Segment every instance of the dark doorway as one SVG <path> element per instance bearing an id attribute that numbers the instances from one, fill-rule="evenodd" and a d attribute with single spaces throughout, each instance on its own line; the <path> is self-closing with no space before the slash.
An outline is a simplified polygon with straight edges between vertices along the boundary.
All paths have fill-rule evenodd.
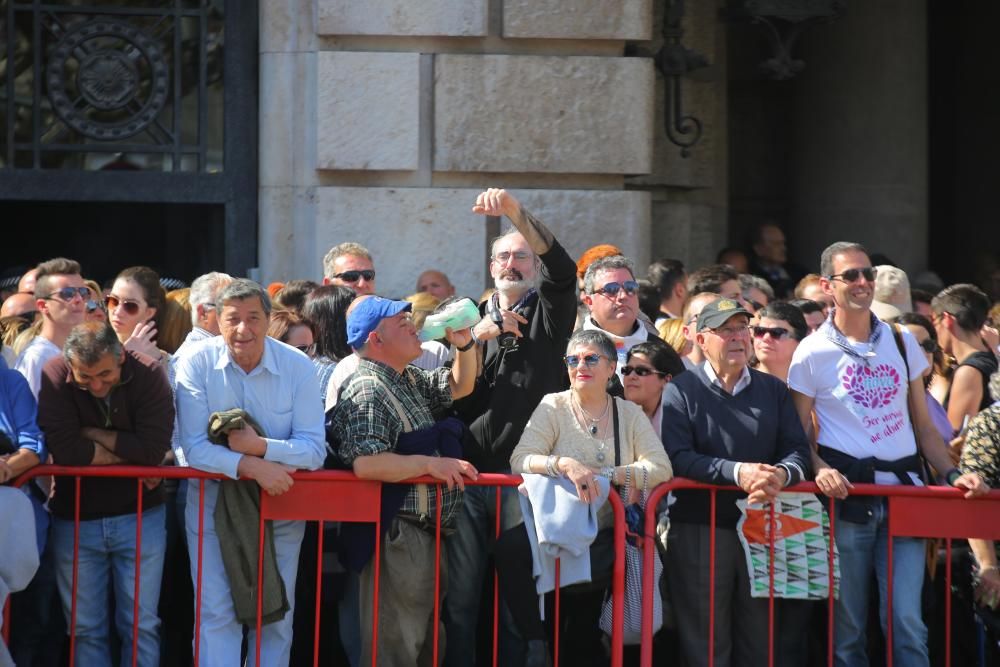
<path id="1" fill-rule="evenodd" d="M 224 269 L 224 207 L 220 205 L 53 202 L 0 202 L 0 220 L 4 220 L 4 240 L 0 254 L 0 266 L 31 266 L 52 257 L 64 256 L 80 261 L 86 277 L 103 284 L 127 266 L 144 265 L 157 269 L 161 276 L 178 278 L 188 282 L 205 272 Z"/>
<path id="2" fill-rule="evenodd" d="M 946 284 L 956 282 L 974 282 L 991 292 L 993 300 L 1000 300 L 1000 225 L 997 221 L 996 163 L 1000 148 L 1000 69 L 996 65 L 995 27 L 1000 21 L 1000 5 L 966 0 L 930 0 L 929 5 L 929 67 L 930 265 L 940 272 Z"/>

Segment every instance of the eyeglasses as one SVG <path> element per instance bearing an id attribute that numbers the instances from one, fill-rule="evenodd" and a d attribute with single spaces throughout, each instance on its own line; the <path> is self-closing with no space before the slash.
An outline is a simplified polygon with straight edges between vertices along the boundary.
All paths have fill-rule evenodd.
<path id="1" fill-rule="evenodd" d="M 606 283 L 603 287 L 593 290 L 595 294 L 600 293 L 604 294 L 610 298 L 615 298 L 622 289 L 629 296 L 633 296 L 638 292 L 639 286 L 637 282 L 633 280 L 629 280 L 622 283 L 614 282 Z"/>
<path id="2" fill-rule="evenodd" d="M 564 361 L 568 368 L 577 368 L 582 361 L 587 368 L 594 368 L 600 361 L 602 355 L 593 353 L 582 356 L 578 355 L 565 355 Z"/>
<path id="3" fill-rule="evenodd" d="M 873 267 L 866 267 L 861 269 L 855 268 L 849 269 L 841 273 L 828 276 L 828 280 L 841 280 L 847 283 L 852 283 L 857 281 L 862 275 L 867 282 L 872 282 L 876 279 L 877 273 L 877 269 Z"/>
<path id="4" fill-rule="evenodd" d="M 929 338 L 919 343 L 919 344 L 922 349 L 929 354 L 934 354 L 939 348 L 938 343 L 934 340 Z"/>
<path id="5" fill-rule="evenodd" d="M 43 297 L 44 300 L 50 300 L 53 298 L 57 298 L 62 301 L 67 302 L 71 302 L 78 295 L 83 300 L 87 300 L 91 294 L 89 288 L 85 287 L 64 287 Z"/>
<path id="6" fill-rule="evenodd" d="M 311 356 L 315 349 L 315 343 L 310 345 L 299 345 L 293 346 L 297 349 L 309 356 Z"/>
<path id="7" fill-rule="evenodd" d="M 93 313 L 99 310 L 104 310 L 103 305 L 98 301 L 94 299 L 91 299 L 86 302 L 86 313 Z"/>
<path id="8" fill-rule="evenodd" d="M 528 252 L 524 251 L 516 251 L 514 252 L 504 251 L 497 254 L 491 258 L 498 263 L 503 264 L 513 257 L 514 261 L 523 261 L 528 259 L 532 255 Z"/>
<path id="9" fill-rule="evenodd" d="M 639 377 L 645 377 L 651 375 L 657 375 L 664 378 L 667 374 L 644 366 L 634 366 L 626 365 L 622 367 L 622 375 L 627 377 L 634 372 Z"/>
<path id="10" fill-rule="evenodd" d="M 763 339 L 766 335 L 770 335 L 773 340 L 781 340 L 792 333 L 789 330 L 782 327 L 773 327 L 753 326 L 751 328 L 752 334 L 754 338 Z"/>
<path id="11" fill-rule="evenodd" d="M 750 326 L 742 326 L 738 327 L 710 328 L 707 330 L 725 339 L 740 337 L 748 334 L 750 330 Z"/>
<path id="12" fill-rule="evenodd" d="M 339 273 L 333 275 L 333 278 L 339 279 L 348 283 L 354 283 L 363 278 L 369 283 L 375 279 L 375 270 L 352 270 Z"/>
<path id="13" fill-rule="evenodd" d="M 139 302 L 132 300 L 124 299 L 112 294 L 105 297 L 105 305 L 109 311 L 120 308 L 128 315 L 132 316 L 137 315 L 140 309 L 141 305 Z"/>

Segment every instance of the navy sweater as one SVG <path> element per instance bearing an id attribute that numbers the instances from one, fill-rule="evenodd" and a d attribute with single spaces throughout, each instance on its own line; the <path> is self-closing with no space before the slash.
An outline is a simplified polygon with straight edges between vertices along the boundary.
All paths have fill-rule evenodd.
<path id="1" fill-rule="evenodd" d="M 734 397 L 711 383 L 700 365 L 696 370 L 680 374 L 666 388 L 662 415 L 662 438 L 676 476 L 719 485 L 735 485 L 734 471 L 737 462 L 796 464 L 807 475 L 811 474 L 809 445 L 785 384 L 775 377 L 750 369 L 751 383 Z M 672 521 L 691 523 L 709 523 L 710 493 L 703 490 L 675 491 L 677 501 L 670 511 Z M 732 529 L 741 514 L 734 501 L 747 495 L 743 491 L 717 493 L 717 526 Z M 802 481 L 792 466 L 790 484 Z"/>

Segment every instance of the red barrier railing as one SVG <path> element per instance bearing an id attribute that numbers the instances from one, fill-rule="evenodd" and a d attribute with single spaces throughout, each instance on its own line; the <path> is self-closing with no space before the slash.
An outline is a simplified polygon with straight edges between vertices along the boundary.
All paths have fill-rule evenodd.
<path id="1" fill-rule="evenodd" d="M 376 524 L 374 595 L 375 602 L 372 623 L 372 664 L 377 665 L 379 578 L 379 563 L 382 529 L 380 524 L 381 482 L 357 479 L 352 473 L 335 471 L 293 472 L 294 484 L 289 491 L 276 497 L 261 493 L 257 588 L 261 590 L 263 571 L 264 522 L 270 520 L 297 520 L 318 522 L 317 592 L 313 630 L 313 664 L 318 665 L 319 653 L 324 522 L 370 522 Z M 138 486 L 137 513 L 141 515 L 143 479 L 222 480 L 224 476 L 186 468 L 170 467 L 110 466 L 75 467 L 61 466 L 38 466 L 20 476 L 14 483 L 19 486 L 40 475 L 75 477 L 74 558 L 70 621 L 70 664 L 74 664 L 76 632 L 77 568 L 80 533 L 80 487 L 82 478 L 135 478 Z M 614 547 L 616 556 L 612 574 L 612 616 L 611 667 L 620 667 L 622 663 L 623 641 L 622 633 L 625 572 L 624 560 L 625 528 L 624 508 L 620 498 L 612 492 L 609 497 L 614 517 Z M 199 483 L 197 570 L 195 585 L 194 665 L 199 665 L 205 511 L 205 487 Z M 440 605 L 440 561 L 442 541 L 440 512 L 436 512 L 433 659 L 438 664 Z M 138 612 L 140 585 L 139 552 L 141 548 L 142 522 L 137 520 L 137 545 L 133 618 L 133 667 L 137 660 Z M 476 481 L 465 480 L 465 485 L 502 487 L 519 485 L 522 479 L 516 475 L 480 474 Z M 554 665 L 559 665 L 559 564 L 557 560 L 555 574 L 555 610 Z M 497 665 L 497 648 L 499 613 L 499 583 L 494 573 L 493 665 Z M 255 645 L 252 649 L 260 665 L 262 596 L 258 595 Z M 431 478 L 420 478 L 403 482 L 436 485 L 437 507 L 441 507 L 441 482 Z M 497 493 L 496 536 L 500 534 L 500 493 Z M 10 624 L 4 624 L 5 639 Z"/>
<path id="2" fill-rule="evenodd" d="M 952 580 L 951 539 L 969 539 L 1000 540 L 1000 491 L 993 491 L 981 498 L 966 500 L 961 490 L 948 487 L 926 487 L 855 484 L 851 491 L 851 496 L 879 496 L 888 498 L 887 524 L 888 542 L 886 666 L 893 667 L 892 625 L 893 581 L 893 537 L 935 538 L 946 539 L 945 666 L 951 666 L 951 586 Z M 653 658 L 653 627 L 654 605 L 651 588 L 659 583 L 654 581 L 654 561 L 659 555 L 654 545 L 655 528 L 658 520 L 657 505 L 666 494 L 675 490 L 698 489 L 710 493 L 710 527 L 717 526 L 716 500 L 718 491 L 737 491 L 736 487 L 722 487 L 676 478 L 655 488 L 650 494 L 646 505 L 643 558 L 642 635 L 640 666 L 651 667 Z M 834 550 L 836 525 L 833 499 L 826 499 L 830 522 L 828 553 L 829 582 L 828 587 L 827 662 L 831 667 L 834 663 L 834 584 Z M 774 582 L 775 518 L 774 505 L 769 505 L 769 557 L 768 666 L 774 665 Z M 715 530 L 710 530 L 708 665 L 714 664 L 715 603 Z M 820 493 L 814 483 L 803 483 L 785 490 L 789 492 Z"/>

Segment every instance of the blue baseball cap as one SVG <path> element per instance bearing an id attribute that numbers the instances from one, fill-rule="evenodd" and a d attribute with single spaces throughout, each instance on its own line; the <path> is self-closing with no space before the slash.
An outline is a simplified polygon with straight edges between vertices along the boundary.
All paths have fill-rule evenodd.
<path id="1" fill-rule="evenodd" d="M 352 309 L 347 318 L 347 331 L 348 343 L 352 348 L 357 349 L 363 346 L 367 340 L 369 335 L 378 325 L 382 320 L 412 309 L 412 304 L 408 302 L 392 300 L 376 296 L 369 296 L 364 298 Z"/>

